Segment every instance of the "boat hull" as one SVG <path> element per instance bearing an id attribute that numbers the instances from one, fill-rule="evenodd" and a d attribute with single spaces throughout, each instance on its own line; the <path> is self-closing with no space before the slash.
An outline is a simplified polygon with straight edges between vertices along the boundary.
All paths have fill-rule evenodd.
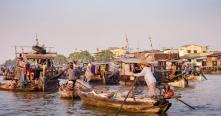
<path id="1" fill-rule="evenodd" d="M 187 81 L 183 78 L 176 81 L 167 83 L 169 84 L 168 85 L 175 87 L 181 88 L 185 88 L 187 85 Z"/>
<path id="2" fill-rule="evenodd" d="M 13 88 L 8 86 L 8 83 L 0 83 L 0 90 L 10 91 L 19 92 L 57 92 L 58 90 L 58 85 L 59 81 L 57 79 L 55 80 L 48 80 L 44 82 L 41 80 L 38 81 L 38 85 L 34 86 L 21 87 Z M 34 82 L 30 83 L 28 84 L 33 84 Z"/>
<path id="3" fill-rule="evenodd" d="M 156 103 L 149 102 L 133 101 L 130 100 L 125 102 L 122 108 L 123 111 L 130 112 L 136 112 L 147 113 L 145 112 L 154 113 L 165 113 L 170 108 L 171 104 L 166 100 Z M 92 105 L 98 107 L 104 107 L 108 108 L 119 109 L 123 100 L 124 99 L 118 100 L 114 100 L 110 98 L 105 98 L 92 95 L 86 93 L 81 91 L 79 91 L 79 95 L 84 104 Z"/>
<path id="4" fill-rule="evenodd" d="M 2 84 L 1 82 L 0 86 L 0 90 L 8 91 L 21 92 L 32 92 L 39 91 L 38 88 L 12 88 L 8 87 L 6 83 Z"/>
<path id="5" fill-rule="evenodd" d="M 191 75 L 185 78 L 188 80 L 189 80 L 202 81 L 203 79 L 203 77 L 201 76 L 197 76 Z"/>
<path id="6" fill-rule="evenodd" d="M 120 80 L 119 84 L 121 85 L 130 86 L 133 84 L 135 78 L 128 75 L 120 75 Z M 137 81 L 136 80 L 136 85 L 146 85 L 146 81 L 145 83 L 144 77 L 139 77 Z"/>
<path id="7" fill-rule="evenodd" d="M 77 93 L 77 90 L 76 89 L 72 90 L 65 90 L 59 89 L 59 93 L 61 98 L 68 99 L 78 98 L 79 97 Z"/>
<path id="8" fill-rule="evenodd" d="M 91 87 L 91 86 L 81 80 L 77 80 L 75 84 L 74 90 L 73 88 L 72 90 L 64 89 L 66 87 L 62 85 L 63 86 L 60 86 L 59 90 L 59 94 L 61 98 L 68 99 L 79 98 L 78 91 L 79 89 L 83 90 L 92 88 Z"/>

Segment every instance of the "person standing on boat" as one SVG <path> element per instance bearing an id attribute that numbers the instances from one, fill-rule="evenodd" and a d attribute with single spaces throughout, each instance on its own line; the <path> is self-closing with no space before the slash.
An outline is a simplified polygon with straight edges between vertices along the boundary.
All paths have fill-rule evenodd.
<path id="1" fill-rule="evenodd" d="M 91 64 L 89 63 L 86 69 L 85 75 L 86 79 L 86 82 L 89 82 L 93 76 L 93 73 L 91 71 Z"/>
<path id="2" fill-rule="evenodd" d="M 156 80 L 151 70 L 151 64 L 143 62 L 141 64 L 142 71 L 139 73 L 134 73 L 134 76 L 139 77 L 144 76 L 144 78 L 148 88 L 148 96 L 151 97 L 155 97 L 156 95 Z"/>
<path id="3" fill-rule="evenodd" d="M 19 54 L 19 56 L 16 61 L 17 65 L 16 69 L 17 67 L 17 75 L 15 77 L 16 80 L 22 80 L 23 82 L 24 78 L 24 69 L 25 65 L 24 58 L 23 59 L 22 54 Z"/>
<path id="4" fill-rule="evenodd" d="M 73 86 L 72 87 L 76 86 L 75 85 L 76 79 L 77 79 L 74 73 L 74 69 L 72 61 L 70 64 L 69 62 L 69 67 L 67 71 L 68 79 L 68 81 L 73 83 Z"/>

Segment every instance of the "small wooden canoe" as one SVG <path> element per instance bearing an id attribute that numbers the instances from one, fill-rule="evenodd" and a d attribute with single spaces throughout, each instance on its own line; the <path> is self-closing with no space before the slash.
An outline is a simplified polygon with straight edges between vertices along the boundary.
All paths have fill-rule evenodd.
<path id="1" fill-rule="evenodd" d="M 59 93 L 61 98 L 67 99 L 71 99 L 76 98 L 78 97 L 77 90 L 76 88 L 70 89 L 66 88 L 63 86 L 62 88 L 62 85 L 59 89 Z"/>
<path id="2" fill-rule="evenodd" d="M 16 88 L 8 87 L 10 86 L 6 83 L 0 83 L 0 90 L 10 91 L 19 92 L 32 92 L 39 91 L 39 89 L 37 88 L 24 88 L 18 87 L 20 88 Z"/>
<path id="3" fill-rule="evenodd" d="M 201 76 L 197 76 L 191 75 L 184 78 L 188 79 L 186 80 L 190 80 L 201 81 L 205 79 Z"/>
<path id="4" fill-rule="evenodd" d="M 3 80 L 11 80 L 14 79 L 7 76 L 3 76 Z"/>
<path id="5" fill-rule="evenodd" d="M 86 89 L 90 89 L 91 87 L 91 86 L 87 84 L 88 83 L 81 81 L 83 80 L 77 80 L 75 84 L 75 87 L 73 88 L 67 88 L 65 84 L 61 85 L 59 88 L 59 93 L 61 98 L 68 99 L 79 98 L 78 94 L 78 90 L 81 89 L 85 90 Z"/>
<path id="6" fill-rule="evenodd" d="M 169 82 L 168 85 L 175 87 L 181 88 L 185 88 L 188 84 L 188 82 L 183 78 L 180 79 L 173 82 Z"/>
<path id="7" fill-rule="evenodd" d="M 22 84 L 22 82 L 18 82 L 16 86 L 17 87 L 10 87 L 9 84 L 11 82 L 5 83 L 0 83 L 0 90 L 10 91 L 19 92 L 57 92 L 58 90 L 58 85 L 59 81 L 57 79 L 53 80 L 50 80 L 42 81 L 40 78 L 37 82 L 39 84 L 34 84 L 35 82 L 32 82 L 34 81 L 28 83 L 28 86 L 24 87 Z"/>
<path id="8" fill-rule="evenodd" d="M 170 108 L 171 104 L 170 102 L 164 99 L 158 100 L 157 100 L 150 98 L 142 98 L 144 99 L 138 98 L 137 97 L 135 102 L 133 98 L 128 98 L 124 104 L 122 108 L 123 111 L 130 112 L 139 112 L 146 113 L 144 112 L 155 113 L 165 113 Z M 84 104 L 92 105 L 98 107 L 104 108 L 104 107 L 108 108 L 119 109 L 121 105 L 121 104 L 124 100 L 124 97 L 118 98 L 108 97 L 108 94 L 104 93 L 97 94 L 93 91 L 87 92 L 79 91 L 79 95 Z"/>

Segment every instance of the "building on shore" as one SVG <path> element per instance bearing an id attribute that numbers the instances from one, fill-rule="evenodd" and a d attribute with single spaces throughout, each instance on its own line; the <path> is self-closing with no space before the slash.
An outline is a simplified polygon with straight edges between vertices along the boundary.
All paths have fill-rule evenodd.
<path id="1" fill-rule="evenodd" d="M 107 49 L 110 50 L 114 55 L 115 60 L 117 58 L 119 58 L 123 56 L 127 53 L 128 53 L 128 49 L 126 48 L 110 47 Z"/>
<path id="2" fill-rule="evenodd" d="M 209 74 L 221 74 L 221 52 L 216 52 L 212 54 L 207 56 L 207 59 L 205 65 L 204 64 L 203 69 L 204 73 Z"/>
<path id="3" fill-rule="evenodd" d="M 213 52 L 208 51 L 208 47 L 207 46 L 203 46 L 194 44 L 186 44 L 188 45 L 184 45 L 178 48 L 180 58 L 185 62 L 191 63 L 196 65 L 197 66 L 205 66 L 207 61 L 207 56 L 213 53 Z"/>
<path id="4" fill-rule="evenodd" d="M 199 56 L 203 56 L 207 55 L 208 51 L 208 47 L 207 46 L 203 46 L 194 44 L 186 44 L 188 45 L 184 45 L 178 48 L 179 56 L 181 57 L 191 55 Z"/>
<path id="5" fill-rule="evenodd" d="M 175 53 L 179 53 L 179 50 L 177 49 L 164 49 L 163 52 L 166 53 L 170 54 Z"/>

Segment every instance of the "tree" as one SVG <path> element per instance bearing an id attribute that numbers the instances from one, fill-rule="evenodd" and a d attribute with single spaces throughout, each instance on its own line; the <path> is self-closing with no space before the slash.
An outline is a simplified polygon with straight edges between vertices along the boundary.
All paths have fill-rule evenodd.
<path id="1" fill-rule="evenodd" d="M 96 61 L 107 61 L 113 59 L 114 55 L 110 50 L 103 50 L 103 51 L 96 53 L 95 58 Z"/>
<path id="2" fill-rule="evenodd" d="M 16 60 L 15 59 L 13 60 L 9 59 L 8 61 L 7 59 L 3 65 L 7 67 L 10 66 L 15 66 L 16 64 Z"/>
<path id="3" fill-rule="evenodd" d="M 56 56 L 54 60 L 56 66 L 57 65 L 62 65 L 67 63 L 67 58 L 63 55 L 60 54 Z"/>
<path id="4" fill-rule="evenodd" d="M 70 60 L 79 60 L 81 62 L 89 62 L 93 61 L 93 56 L 86 50 L 82 51 L 76 51 L 70 54 L 68 58 Z"/>

